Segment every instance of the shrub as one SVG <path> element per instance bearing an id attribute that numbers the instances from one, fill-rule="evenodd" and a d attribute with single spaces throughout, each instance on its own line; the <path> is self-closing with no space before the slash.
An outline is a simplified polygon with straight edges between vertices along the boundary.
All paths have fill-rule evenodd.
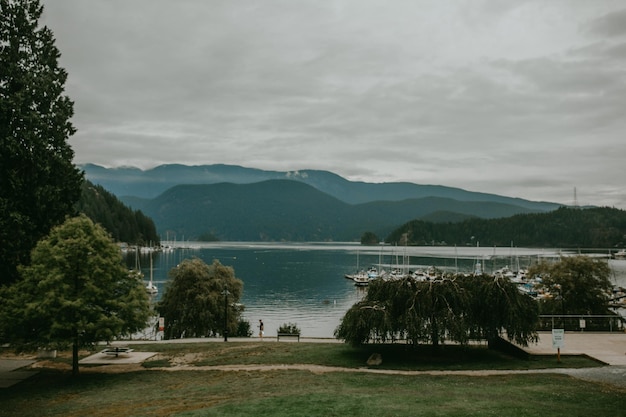
<path id="1" fill-rule="evenodd" d="M 298 328 L 296 323 L 284 323 L 280 327 L 279 326 L 278 333 L 283 333 L 296 335 L 300 335 L 301 331 L 300 328 Z"/>
<path id="2" fill-rule="evenodd" d="M 237 337 L 248 337 L 252 336 L 253 331 L 252 333 L 250 322 L 247 320 L 241 319 L 240 321 L 239 319 L 237 330 L 234 336 Z"/>

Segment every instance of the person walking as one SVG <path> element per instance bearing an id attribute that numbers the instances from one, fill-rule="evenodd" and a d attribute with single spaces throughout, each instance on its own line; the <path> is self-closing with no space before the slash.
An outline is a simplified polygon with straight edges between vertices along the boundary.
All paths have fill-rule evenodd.
<path id="1" fill-rule="evenodd" d="M 264 333 L 264 324 L 262 320 L 259 320 L 259 336 L 262 340 Z"/>

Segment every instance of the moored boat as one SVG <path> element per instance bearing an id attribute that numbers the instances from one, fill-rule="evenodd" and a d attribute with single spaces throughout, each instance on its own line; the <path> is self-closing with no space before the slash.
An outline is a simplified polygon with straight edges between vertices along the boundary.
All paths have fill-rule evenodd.
<path id="1" fill-rule="evenodd" d="M 346 278 L 351 279 L 355 282 L 355 285 L 360 286 L 367 286 L 369 283 L 369 281 L 378 277 L 378 272 L 375 267 L 371 267 L 366 271 L 362 270 L 354 274 L 349 274 L 345 275 Z"/>
<path id="2" fill-rule="evenodd" d="M 153 282 L 153 267 L 152 254 L 150 254 L 150 279 L 147 285 L 146 286 L 146 290 L 150 295 L 154 295 L 158 293 L 158 289 L 154 283 Z"/>
<path id="3" fill-rule="evenodd" d="M 369 284 L 370 278 L 366 275 L 357 274 L 353 276 L 353 280 L 356 286 L 368 286 Z"/>

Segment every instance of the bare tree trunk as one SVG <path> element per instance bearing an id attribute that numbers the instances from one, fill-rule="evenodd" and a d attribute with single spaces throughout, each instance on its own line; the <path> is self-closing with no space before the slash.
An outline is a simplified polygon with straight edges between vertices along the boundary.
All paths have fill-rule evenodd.
<path id="1" fill-rule="evenodd" d="M 72 375 L 74 376 L 78 376 L 79 372 L 78 353 L 78 335 L 75 335 L 74 338 L 73 346 L 72 363 Z"/>
<path id="2" fill-rule="evenodd" d="M 433 350 L 436 351 L 439 349 L 439 344 L 438 327 L 437 320 L 434 316 L 431 316 L 431 337 Z"/>

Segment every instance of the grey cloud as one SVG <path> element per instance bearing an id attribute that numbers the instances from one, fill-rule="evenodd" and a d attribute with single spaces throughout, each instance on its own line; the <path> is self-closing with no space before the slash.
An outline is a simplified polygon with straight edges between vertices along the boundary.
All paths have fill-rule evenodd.
<path id="1" fill-rule="evenodd" d="M 626 43 L 620 43 L 606 48 L 606 57 L 614 60 L 620 62 L 626 61 Z"/>
<path id="2" fill-rule="evenodd" d="M 616 37 L 626 35 L 626 9 L 614 11 L 596 19 L 595 19 L 588 24 L 586 28 L 590 33 L 601 36 Z"/>
<path id="3" fill-rule="evenodd" d="M 621 115 L 624 104 L 624 47 L 612 2 L 582 3 L 533 1 L 455 0 L 451 2 L 355 0 L 326 2 L 306 1 L 132 1 L 85 2 L 81 0 L 46 0 L 46 20 L 55 33 L 69 77 L 68 93 L 76 103 L 75 123 L 80 131 L 71 141 L 80 162 L 149 167 L 159 163 L 231 163 L 267 169 L 327 169 L 356 180 L 429 182 L 529 198 L 567 197 L 574 181 L 581 187 L 598 181 L 606 186 L 602 199 L 623 185 L 616 179 L 621 168 L 614 157 L 603 159 L 598 149 L 614 149 L 614 155 L 624 155 L 625 149 L 616 146 L 626 128 Z"/>

